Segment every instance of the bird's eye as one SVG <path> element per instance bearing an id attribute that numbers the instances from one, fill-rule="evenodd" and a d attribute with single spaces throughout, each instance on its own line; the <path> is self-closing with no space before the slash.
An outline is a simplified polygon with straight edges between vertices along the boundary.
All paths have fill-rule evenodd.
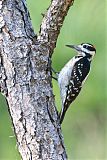
<path id="1" fill-rule="evenodd" d="M 95 51 L 96 53 L 96 49 L 92 46 L 85 45 L 82 47 L 90 51 Z"/>
<path id="2" fill-rule="evenodd" d="M 83 48 L 87 48 L 87 45 L 83 45 Z"/>
<path id="3" fill-rule="evenodd" d="M 95 51 L 96 53 L 96 50 L 94 46 L 88 43 L 86 44 L 82 43 L 81 46 L 83 46 L 83 48 L 88 50 L 91 51 Z"/>

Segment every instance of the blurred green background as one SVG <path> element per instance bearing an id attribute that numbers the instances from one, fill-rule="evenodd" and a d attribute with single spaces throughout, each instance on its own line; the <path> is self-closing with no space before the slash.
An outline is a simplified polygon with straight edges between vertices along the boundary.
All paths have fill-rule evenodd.
<path id="1" fill-rule="evenodd" d="M 75 55 L 74 51 L 70 49 L 65 47 L 65 44 L 79 44 L 83 42 L 88 42 L 94 44 L 97 50 L 97 52 L 92 65 L 91 73 L 81 93 L 76 100 L 69 109 L 67 113 L 62 126 L 62 130 L 64 137 L 65 144 L 68 155 L 68 160 L 107 160 L 106 131 L 106 86 L 105 82 L 106 78 L 106 66 L 105 68 L 106 60 L 106 24 L 106 0 L 92 0 L 94 1 L 86 0 L 75 0 L 74 6 L 70 9 L 60 33 L 55 51 L 53 57 L 53 68 L 59 71 L 70 58 Z M 4 99 L 2 95 L 0 95 L 0 160 L 19 160 L 21 159 L 17 150 L 16 143 L 12 127 L 11 121 L 9 117 L 8 110 Z M 28 0 L 28 5 L 34 29 L 38 34 L 42 17 L 41 13 L 45 13 L 50 3 L 50 0 Z M 53 79 L 53 85 L 56 102 L 59 111 L 60 110 L 61 104 L 59 90 L 57 83 Z"/>

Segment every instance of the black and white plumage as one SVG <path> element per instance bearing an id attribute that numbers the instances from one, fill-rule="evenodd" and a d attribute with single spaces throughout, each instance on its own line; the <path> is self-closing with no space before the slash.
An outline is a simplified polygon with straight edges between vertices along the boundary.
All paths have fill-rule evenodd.
<path id="1" fill-rule="evenodd" d="M 82 43 L 82 44 L 77 46 L 73 45 L 65 45 L 68 47 L 72 48 L 76 50 L 78 54 L 71 59 L 62 69 L 59 73 L 58 76 L 58 82 L 60 89 L 60 93 L 62 101 L 62 108 L 59 116 L 60 118 L 60 122 L 61 124 L 63 120 L 66 112 L 69 106 L 76 98 L 80 92 L 83 85 L 89 74 L 90 70 L 90 65 L 93 58 L 96 52 L 96 50 L 93 45 L 92 45 L 88 43 Z"/>

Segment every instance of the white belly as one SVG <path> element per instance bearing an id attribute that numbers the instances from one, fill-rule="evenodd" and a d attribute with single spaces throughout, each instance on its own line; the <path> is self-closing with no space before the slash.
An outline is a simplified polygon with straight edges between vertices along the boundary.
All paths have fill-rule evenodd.
<path id="1" fill-rule="evenodd" d="M 82 59 L 80 57 L 75 59 L 75 57 L 74 57 L 63 67 L 58 76 L 58 82 L 60 89 L 60 93 L 62 101 L 62 104 L 64 104 L 66 98 L 66 94 L 68 85 L 71 78 L 71 75 L 74 64 L 80 59 Z"/>

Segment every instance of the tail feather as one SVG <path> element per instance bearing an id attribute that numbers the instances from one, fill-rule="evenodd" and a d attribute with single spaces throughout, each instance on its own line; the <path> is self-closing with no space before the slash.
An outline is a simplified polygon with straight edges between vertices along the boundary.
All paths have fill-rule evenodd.
<path id="1" fill-rule="evenodd" d="M 60 123 L 61 125 L 64 119 L 65 115 L 65 114 L 68 108 L 68 106 L 66 107 L 67 106 L 63 106 L 62 109 L 59 114 Z"/>

